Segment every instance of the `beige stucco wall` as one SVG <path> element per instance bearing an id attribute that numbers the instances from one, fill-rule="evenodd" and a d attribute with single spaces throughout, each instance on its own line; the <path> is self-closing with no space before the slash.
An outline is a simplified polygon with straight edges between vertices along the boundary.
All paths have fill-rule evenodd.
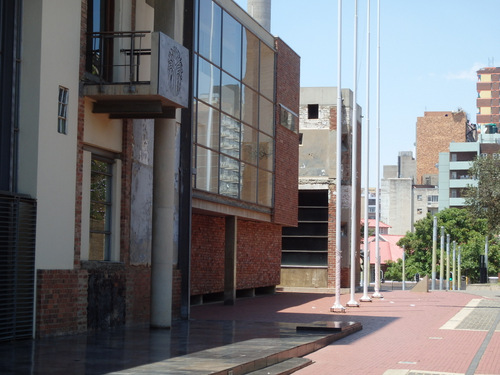
<path id="1" fill-rule="evenodd" d="M 78 79 L 80 44 L 81 0 L 40 0 L 38 1 L 25 1 L 23 5 L 23 43 L 21 73 L 20 113 L 19 192 L 28 194 L 37 199 L 38 205 L 36 248 L 36 268 L 64 269 L 73 267 L 74 253 L 76 154 L 78 95 L 79 88 Z M 64 135 L 57 132 L 58 98 L 59 85 L 69 89 L 68 119 L 68 133 Z"/>

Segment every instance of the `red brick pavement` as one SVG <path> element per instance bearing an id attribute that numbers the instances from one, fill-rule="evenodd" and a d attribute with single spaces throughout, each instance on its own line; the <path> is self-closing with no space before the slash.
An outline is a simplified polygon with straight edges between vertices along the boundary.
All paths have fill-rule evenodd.
<path id="1" fill-rule="evenodd" d="M 485 331 L 444 330 L 440 328 L 472 299 L 482 297 L 459 292 L 436 291 L 427 293 L 419 293 L 408 291 L 382 292 L 384 298 L 360 304 L 360 307 L 348 307 L 345 313 L 331 313 L 330 308 L 335 301 L 333 295 L 293 293 L 279 293 L 275 295 L 239 300 L 232 306 L 223 306 L 219 304 L 192 307 L 191 317 L 197 319 L 224 319 L 304 323 L 313 321 L 344 320 L 360 321 L 363 325 L 363 330 L 308 355 L 315 363 L 295 373 L 299 375 L 317 374 L 382 374 L 390 369 L 406 369 L 414 371 L 430 371 L 454 373 L 465 373 L 487 334 Z M 495 332 L 477 368 L 477 374 L 500 374 L 500 332 Z M 349 295 L 341 295 L 341 302 L 344 306 L 349 299 Z M 357 301 L 362 295 L 356 295 Z"/>

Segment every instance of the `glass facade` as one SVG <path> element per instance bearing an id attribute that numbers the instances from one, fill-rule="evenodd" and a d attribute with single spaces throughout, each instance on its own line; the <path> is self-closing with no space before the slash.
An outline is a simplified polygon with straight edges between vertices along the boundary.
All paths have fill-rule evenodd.
<path id="1" fill-rule="evenodd" d="M 228 13 L 211 0 L 196 0 L 195 38 L 194 121 L 194 165 L 196 169 L 195 188 L 201 190 L 265 206 L 271 207 L 273 202 L 275 105 L 274 101 L 275 51 L 244 27 Z"/>

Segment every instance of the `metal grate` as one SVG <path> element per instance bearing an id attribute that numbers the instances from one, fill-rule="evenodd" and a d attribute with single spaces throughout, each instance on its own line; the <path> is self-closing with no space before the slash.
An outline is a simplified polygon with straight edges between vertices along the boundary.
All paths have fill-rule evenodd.
<path id="1" fill-rule="evenodd" d="M 36 222 L 36 201 L 27 197 L 13 194 L 0 192 L 0 341 L 31 337 L 33 332 L 33 313 L 35 273 L 35 244 Z"/>

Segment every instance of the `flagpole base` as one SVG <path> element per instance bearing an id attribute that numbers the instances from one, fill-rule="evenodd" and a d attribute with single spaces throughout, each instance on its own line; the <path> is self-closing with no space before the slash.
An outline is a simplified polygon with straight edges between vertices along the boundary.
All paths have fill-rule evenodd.
<path id="1" fill-rule="evenodd" d="M 330 309 L 330 312 L 338 312 L 345 313 L 346 311 L 345 307 L 340 304 L 335 303 Z"/>
<path id="2" fill-rule="evenodd" d="M 347 302 L 346 306 L 349 307 L 359 307 L 359 303 L 353 299 L 351 299 L 351 300 Z"/>
<path id="3" fill-rule="evenodd" d="M 372 296 L 372 298 L 383 298 L 383 295 L 378 292 L 375 292 Z"/>
<path id="4" fill-rule="evenodd" d="M 363 295 L 360 299 L 360 302 L 372 302 L 371 298 L 367 295 Z"/>

